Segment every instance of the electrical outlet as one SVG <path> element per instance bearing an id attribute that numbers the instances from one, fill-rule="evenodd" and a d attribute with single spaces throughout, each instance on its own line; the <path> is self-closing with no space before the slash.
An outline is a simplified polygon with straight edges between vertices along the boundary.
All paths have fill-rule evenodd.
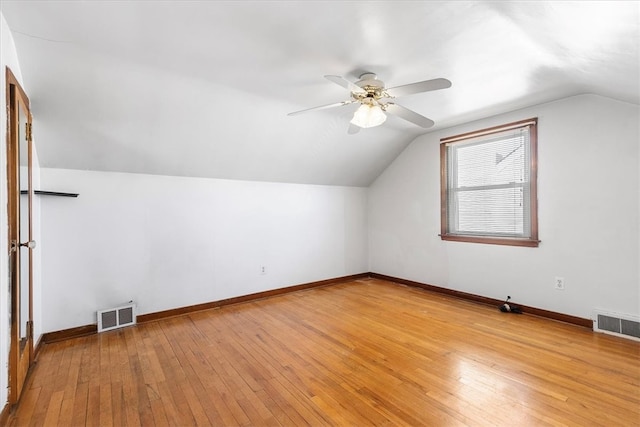
<path id="1" fill-rule="evenodd" d="M 558 290 L 564 290 L 565 288 L 565 282 L 563 277 L 555 277 L 555 289 Z"/>
<path id="2" fill-rule="evenodd" d="M 261 266 L 260 269 L 260 273 L 261 275 L 265 275 L 266 273 L 266 266 Z"/>

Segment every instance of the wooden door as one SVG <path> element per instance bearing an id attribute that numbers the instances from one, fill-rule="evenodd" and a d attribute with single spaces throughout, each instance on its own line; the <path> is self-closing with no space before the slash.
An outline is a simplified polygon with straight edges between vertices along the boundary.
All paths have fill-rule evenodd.
<path id="1" fill-rule="evenodd" d="M 33 362 L 33 306 L 32 302 L 33 286 L 33 252 L 35 245 L 33 238 L 32 210 L 33 202 L 31 116 L 28 98 L 8 67 L 6 71 L 8 115 L 7 138 L 7 161 L 9 244 L 9 271 L 11 311 L 11 339 L 9 361 L 9 400 L 12 405 L 18 401 L 30 366 Z"/>

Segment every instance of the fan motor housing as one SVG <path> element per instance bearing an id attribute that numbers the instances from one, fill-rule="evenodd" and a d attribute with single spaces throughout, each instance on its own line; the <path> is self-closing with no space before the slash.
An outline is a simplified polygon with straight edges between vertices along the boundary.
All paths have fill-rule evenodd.
<path id="1" fill-rule="evenodd" d="M 363 89 L 367 92 L 365 96 L 358 94 L 357 99 L 364 98 L 370 98 L 379 99 L 382 95 L 385 86 L 383 81 L 377 79 L 376 74 L 372 73 L 365 73 L 360 76 L 360 80 L 354 83 Z"/>
<path id="2" fill-rule="evenodd" d="M 366 73 L 361 75 L 360 76 L 360 80 L 355 83 L 357 85 L 363 88 L 369 86 L 375 88 L 380 88 L 380 89 L 384 88 L 384 81 L 378 80 L 376 74 L 372 73 Z"/>

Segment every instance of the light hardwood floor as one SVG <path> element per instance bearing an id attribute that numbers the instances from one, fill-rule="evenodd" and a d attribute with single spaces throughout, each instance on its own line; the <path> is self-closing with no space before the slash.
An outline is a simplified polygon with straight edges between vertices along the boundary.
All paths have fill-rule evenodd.
<path id="1" fill-rule="evenodd" d="M 496 308 L 374 279 L 363 279 L 177 317 L 83 338 L 46 345 L 41 352 L 23 398 L 9 425 L 80 426 L 170 425 L 263 426 L 335 425 L 346 426 L 450 426 L 523 426 L 562 425 L 640 426 L 640 342 L 594 333 L 588 329 L 526 315 L 504 314 Z"/>

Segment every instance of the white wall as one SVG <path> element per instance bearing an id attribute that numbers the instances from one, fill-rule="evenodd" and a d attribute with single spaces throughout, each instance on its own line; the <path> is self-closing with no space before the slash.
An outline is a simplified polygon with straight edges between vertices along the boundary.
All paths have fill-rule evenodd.
<path id="1" fill-rule="evenodd" d="M 95 312 L 131 300 L 135 301 L 141 314 L 207 302 L 320 280 L 367 272 L 366 188 L 302 185 L 50 169 L 43 168 L 41 172 L 42 190 L 80 193 L 78 198 L 42 197 L 43 267 L 43 320 L 45 332 L 96 323 Z M 266 266 L 266 274 L 261 275 L 261 266 Z"/>
<path id="2" fill-rule="evenodd" d="M 640 315 L 639 246 L 639 171 L 640 115 L 639 106 L 591 95 L 582 95 L 498 116 L 421 136 L 414 141 L 369 188 L 369 237 L 370 269 L 374 272 L 498 299 L 511 295 L 514 301 L 526 305 L 591 319 L 593 308 L 599 308 L 622 313 Z M 445 137 L 532 117 L 539 117 L 539 174 L 538 185 L 540 244 L 539 248 L 527 248 L 440 241 L 440 223 L 439 139 Z M 562 292 L 554 289 L 554 276 L 564 277 L 566 289 Z"/>
<path id="3" fill-rule="evenodd" d="M 594 308 L 639 315 L 640 204 L 638 106 L 587 94 L 424 135 L 412 143 L 369 189 L 268 183 L 49 169 L 42 169 L 42 189 L 81 193 L 78 199 L 42 197 L 43 258 L 43 331 L 54 331 L 96 322 L 94 311 L 134 299 L 142 314 L 345 275 L 371 271 L 499 299 L 509 294 L 519 303 L 582 317 L 591 317 Z M 539 215 L 541 247 L 524 248 L 440 241 L 439 236 L 439 138 L 534 116 L 539 118 Z M 554 291 L 553 277 L 565 277 L 566 291 Z M 260 275 L 260 266 L 267 266 L 267 275 Z"/>

